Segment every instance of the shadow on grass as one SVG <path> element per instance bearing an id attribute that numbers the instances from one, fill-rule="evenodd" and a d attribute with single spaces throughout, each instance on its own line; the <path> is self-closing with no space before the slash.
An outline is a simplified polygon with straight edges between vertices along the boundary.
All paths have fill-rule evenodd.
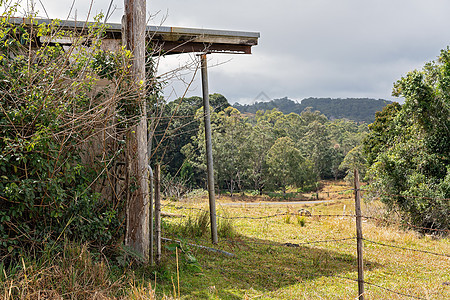
<path id="1" fill-rule="evenodd" d="M 219 245 L 214 246 L 204 237 L 192 242 L 234 253 L 235 257 L 231 257 L 190 246 L 190 251 L 197 259 L 203 270 L 202 274 L 194 274 L 182 269 L 180 274 L 182 295 L 190 299 L 242 299 L 248 289 L 257 292 L 268 292 L 323 276 L 330 276 L 344 274 L 350 272 L 356 272 L 356 256 L 338 252 L 338 251 L 325 249 L 327 244 L 321 244 L 320 247 L 311 245 L 312 246 L 289 247 L 279 243 L 275 243 L 271 241 L 243 236 L 237 236 L 232 239 L 219 242 Z M 365 270 L 371 270 L 382 265 L 374 262 L 365 261 Z M 357 243 L 354 241 L 348 240 L 337 243 Z"/>

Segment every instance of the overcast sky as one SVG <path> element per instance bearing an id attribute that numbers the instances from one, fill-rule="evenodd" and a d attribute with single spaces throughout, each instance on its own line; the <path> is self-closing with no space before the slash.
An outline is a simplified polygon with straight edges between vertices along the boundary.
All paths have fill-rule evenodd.
<path id="1" fill-rule="evenodd" d="M 251 0 L 228 0 L 224 1 L 202 0 L 147 0 L 147 9 L 151 24 L 174 26 L 261 32 L 260 44 L 253 48 L 253 55 L 228 55 L 218 54 L 210 55 L 210 65 L 217 65 L 209 69 L 209 90 L 226 96 L 230 102 L 250 103 L 263 91 L 271 98 L 287 97 L 298 100 L 309 97 L 329 97 L 333 98 L 364 97 L 396 100 L 391 95 L 393 83 L 410 70 L 421 68 L 425 62 L 436 59 L 440 51 L 450 45 L 450 1 L 438 0 L 284 0 L 271 1 Z M 41 0 L 50 18 L 67 18 L 72 0 Z M 164 72 L 192 58 L 186 55 L 163 59 L 160 63 L 160 72 Z M 90 0 L 74 0 L 77 20 L 85 19 Z M 124 8 L 123 1 L 113 0 L 114 12 L 108 22 L 119 22 Z M 174 82 L 166 90 L 166 95 L 172 98 L 183 94 L 184 86 Z M 92 15 L 107 10 L 110 0 L 95 0 L 92 6 Z M 197 75 L 188 95 L 201 95 L 200 79 Z M 40 16 L 46 16 L 38 1 L 36 6 Z M 184 72 L 186 81 L 193 72 Z M 75 16 L 75 10 L 69 15 L 72 20 Z"/>

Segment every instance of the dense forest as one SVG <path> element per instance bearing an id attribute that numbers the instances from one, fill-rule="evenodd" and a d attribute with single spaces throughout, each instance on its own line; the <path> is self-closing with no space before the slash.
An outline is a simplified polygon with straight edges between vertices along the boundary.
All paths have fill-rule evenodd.
<path id="1" fill-rule="evenodd" d="M 319 111 L 331 120 L 344 118 L 358 122 L 372 123 L 375 119 L 375 112 L 380 111 L 387 105 L 393 103 L 390 101 L 380 99 L 356 98 L 337 99 L 325 98 L 309 98 L 303 99 L 300 103 L 292 100 L 286 97 L 279 99 L 275 99 L 268 102 L 259 102 L 249 105 L 242 105 L 238 103 L 232 105 L 242 113 L 255 113 L 260 110 L 266 111 L 275 108 L 286 114 L 293 112 L 299 114 L 307 108 L 309 107 L 314 111 Z"/>
<path id="2" fill-rule="evenodd" d="M 293 113 L 285 114 L 275 108 L 265 112 L 259 111 L 253 116 L 247 117 L 229 105 L 225 97 L 219 94 L 212 94 L 211 99 L 212 108 L 213 151 L 217 189 L 226 190 L 232 195 L 235 191 L 252 190 L 259 192 L 278 190 L 286 191 L 289 186 L 302 190 L 315 189 L 318 179 L 343 178 L 352 163 L 346 157 L 349 152 L 354 156 L 351 150 L 358 146 L 367 133 L 367 125 L 348 120 L 340 119 L 331 121 L 321 113 L 308 108 L 299 114 Z M 162 119 L 155 131 L 155 144 L 159 146 L 155 159 L 162 160 L 165 174 L 171 179 L 170 184 L 172 188 L 175 182 L 181 186 L 204 187 L 206 166 L 205 159 L 202 100 L 198 97 L 177 100 L 166 105 L 162 113 Z"/>

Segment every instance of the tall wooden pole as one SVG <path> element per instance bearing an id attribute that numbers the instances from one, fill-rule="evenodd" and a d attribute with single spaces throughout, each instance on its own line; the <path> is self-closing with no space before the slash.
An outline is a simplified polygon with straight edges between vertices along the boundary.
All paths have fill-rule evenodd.
<path id="1" fill-rule="evenodd" d="M 354 171 L 354 177 L 355 199 L 355 206 L 356 222 L 357 244 L 357 251 L 358 273 L 358 300 L 364 300 L 364 282 L 363 261 L 363 242 L 362 227 L 361 204 L 360 202 L 361 198 L 360 186 L 359 177 L 359 173 L 356 168 Z"/>
<path id="2" fill-rule="evenodd" d="M 146 262 L 148 261 L 149 249 L 149 203 L 148 182 L 147 119 L 145 95 L 145 41 L 146 19 L 146 0 L 125 0 L 125 12 L 123 26 L 123 41 L 129 51 L 130 50 L 133 56 L 131 63 L 131 77 L 132 85 L 130 88 L 136 91 L 136 95 L 140 109 L 140 114 L 138 124 L 128 132 L 127 141 L 128 170 L 127 223 L 127 229 L 125 239 L 126 245 L 130 247 L 140 254 Z"/>
<path id="3" fill-rule="evenodd" d="M 211 230 L 211 238 L 213 243 L 216 244 L 218 243 L 215 201 L 214 182 L 213 158 L 212 153 L 211 125 L 210 114 L 209 95 L 208 84 L 207 65 L 207 61 L 206 54 L 201 54 L 201 64 L 202 86 L 203 97 L 204 117 L 205 135 L 207 158 L 207 181 L 209 197 L 210 216 Z"/>

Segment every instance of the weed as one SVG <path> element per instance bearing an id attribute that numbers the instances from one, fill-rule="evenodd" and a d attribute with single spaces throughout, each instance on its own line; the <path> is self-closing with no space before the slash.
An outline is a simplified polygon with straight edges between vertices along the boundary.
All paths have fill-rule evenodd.
<path id="1" fill-rule="evenodd" d="M 180 258 L 182 265 L 183 269 L 196 274 L 203 272 L 202 268 L 197 259 L 192 252 L 190 248 L 186 243 L 181 242 L 179 243 L 173 243 L 165 246 L 166 249 L 171 252 L 175 252 L 174 256 L 177 260 L 178 262 L 178 253 L 180 253 L 181 259 Z"/>
<path id="2" fill-rule="evenodd" d="M 288 213 L 288 215 L 285 215 L 283 218 L 284 223 L 289 224 L 291 224 L 291 217 Z"/>
<path id="3" fill-rule="evenodd" d="M 206 234 L 209 230 L 210 218 L 208 212 L 202 212 L 196 215 L 189 215 L 184 222 L 181 223 L 176 230 L 182 236 L 197 237 L 201 237 Z"/>
<path id="4" fill-rule="evenodd" d="M 203 211 L 196 215 L 190 215 L 186 218 L 184 222 L 180 223 L 175 230 L 178 234 L 184 237 L 202 237 L 207 235 L 210 231 L 210 217 L 209 212 Z M 218 233 L 219 237 L 224 238 L 233 238 L 236 233 L 233 224 L 232 220 L 225 218 L 218 218 L 217 221 Z"/>
<path id="5" fill-rule="evenodd" d="M 233 238 L 236 236 L 236 232 L 234 224 L 232 220 L 233 219 L 223 218 L 219 218 L 218 221 L 218 236 L 222 238 Z"/>
<path id="6" fill-rule="evenodd" d="M 306 223 L 306 218 L 303 216 L 297 215 L 297 223 L 302 227 L 304 227 Z"/>

